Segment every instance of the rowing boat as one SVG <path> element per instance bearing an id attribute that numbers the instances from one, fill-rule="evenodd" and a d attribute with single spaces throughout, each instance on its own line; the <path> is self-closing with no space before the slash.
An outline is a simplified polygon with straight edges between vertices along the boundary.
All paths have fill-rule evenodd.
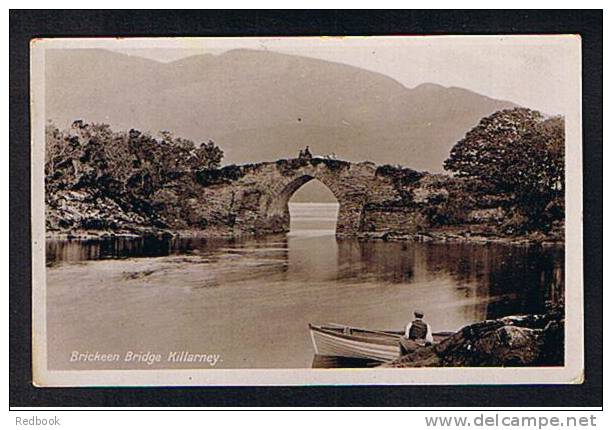
<path id="1" fill-rule="evenodd" d="M 316 355 L 355 358 L 384 362 L 393 360 L 400 357 L 400 340 L 404 333 L 399 331 L 373 330 L 329 323 L 322 325 L 309 324 L 310 333 Z M 438 342 L 452 334 L 445 332 L 433 334 L 434 342 Z"/>

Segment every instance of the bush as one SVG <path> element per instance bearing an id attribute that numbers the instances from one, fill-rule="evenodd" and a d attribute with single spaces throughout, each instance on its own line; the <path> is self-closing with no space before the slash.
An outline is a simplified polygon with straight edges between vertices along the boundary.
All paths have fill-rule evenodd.
<path id="1" fill-rule="evenodd" d="M 304 167 L 308 165 L 308 160 L 304 159 L 297 158 L 293 159 L 281 159 L 276 162 L 276 164 L 282 174 L 286 176 L 292 174 L 294 170 Z"/>
<path id="2" fill-rule="evenodd" d="M 314 158 L 310 160 L 311 165 L 316 166 L 323 164 L 328 168 L 333 171 L 338 171 L 342 169 L 347 169 L 350 167 L 350 163 L 342 160 L 338 160 L 318 158 Z"/>
<path id="3" fill-rule="evenodd" d="M 467 219 L 468 208 L 466 208 L 465 201 L 460 199 L 450 199 L 441 202 L 432 202 L 425 207 L 422 212 L 427 218 L 430 224 L 435 226 L 456 225 L 465 223 Z"/>
<path id="4" fill-rule="evenodd" d="M 502 223 L 501 228 L 502 232 L 509 235 L 519 235 L 525 233 L 528 229 L 529 219 L 518 211 L 514 210 L 515 211 L 511 211 L 509 217 Z"/>
<path id="5" fill-rule="evenodd" d="M 376 168 L 376 176 L 381 176 L 391 178 L 396 186 L 401 187 L 407 186 L 412 184 L 416 182 L 425 176 L 425 174 L 414 170 L 409 168 L 404 168 L 400 166 L 383 165 Z"/>
<path id="6" fill-rule="evenodd" d="M 232 165 L 223 167 L 222 169 L 205 169 L 201 170 L 196 173 L 196 179 L 199 184 L 205 186 L 227 183 L 239 179 L 244 176 L 244 173 L 240 166 Z"/>

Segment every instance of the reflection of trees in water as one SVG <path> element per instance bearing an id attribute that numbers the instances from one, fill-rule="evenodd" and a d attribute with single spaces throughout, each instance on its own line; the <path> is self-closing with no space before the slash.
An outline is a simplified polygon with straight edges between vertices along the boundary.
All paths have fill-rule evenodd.
<path id="1" fill-rule="evenodd" d="M 548 250 L 538 247 L 520 248 L 514 247 L 494 257 L 495 266 L 489 277 L 491 296 L 496 297 L 501 296 L 503 300 L 491 302 L 488 306 L 487 317 L 493 318 L 516 313 L 542 313 L 545 309 L 545 302 L 550 299 L 556 303 L 562 298 L 564 289 L 563 254 L 562 250 Z"/>
<path id="2" fill-rule="evenodd" d="M 93 239 L 50 240 L 46 241 L 46 258 L 48 265 L 64 261 L 71 262 L 91 260 L 133 257 L 159 257 L 174 254 L 190 254 L 196 252 L 211 252 L 227 247 L 233 247 L 266 248 L 272 245 L 287 248 L 287 239 L 283 236 L 271 236 L 265 239 L 257 240 L 238 240 L 234 238 L 175 237 L 167 238 L 156 236 L 145 236 L 141 237 L 105 237 Z"/>
<path id="3" fill-rule="evenodd" d="M 85 240 L 55 240 L 47 241 L 46 246 L 46 256 L 47 264 L 52 264 L 64 261 L 72 262 L 88 260 L 95 260 L 109 258 L 142 257 L 153 257 L 169 255 L 172 248 L 169 240 L 152 237 L 126 238 L 122 237 L 109 237 L 109 238 Z"/>
<path id="4" fill-rule="evenodd" d="M 564 294 L 563 249 L 544 249 L 540 247 L 520 247 L 501 245 L 448 244 L 444 245 L 431 245 L 426 253 L 427 263 L 431 271 L 446 270 L 459 284 L 476 285 L 476 295 L 489 298 L 486 308 L 486 318 L 492 318 L 519 313 L 536 313 L 544 311 L 546 300 L 558 301 Z"/>
<path id="5" fill-rule="evenodd" d="M 564 270 L 563 249 L 546 249 L 539 247 L 518 247 L 505 245 L 396 243 L 344 241 L 339 246 L 339 263 L 341 276 L 346 277 L 350 275 L 365 279 L 369 277 L 388 282 L 405 283 L 451 278 L 456 284 L 458 300 L 463 298 L 469 301 L 469 308 L 464 311 L 491 318 L 518 313 L 536 313 L 544 311 L 547 299 L 557 304 L 564 297 Z"/>

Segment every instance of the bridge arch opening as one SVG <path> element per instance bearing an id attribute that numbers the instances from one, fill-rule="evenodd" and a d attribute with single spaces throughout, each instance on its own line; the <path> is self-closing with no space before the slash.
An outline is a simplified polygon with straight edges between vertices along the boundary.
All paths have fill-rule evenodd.
<path id="1" fill-rule="evenodd" d="M 288 207 L 290 219 L 290 234 L 335 234 L 338 217 L 339 207 L 339 203 L 336 197 L 330 189 L 320 181 L 316 179 L 312 179 L 296 190 L 290 198 L 288 202 Z"/>
<path id="2" fill-rule="evenodd" d="M 267 210 L 267 219 L 275 219 L 275 224 L 281 223 L 284 231 L 290 231 L 294 234 L 335 234 L 340 204 L 338 198 L 326 184 L 311 175 L 304 175 L 294 179 L 273 195 Z"/>

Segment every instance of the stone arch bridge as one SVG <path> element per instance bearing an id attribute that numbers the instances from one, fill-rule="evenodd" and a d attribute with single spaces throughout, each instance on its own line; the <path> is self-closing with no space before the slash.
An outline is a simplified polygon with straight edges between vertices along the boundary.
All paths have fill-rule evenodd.
<path id="1" fill-rule="evenodd" d="M 304 184 L 315 179 L 327 186 L 339 203 L 339 210 L 336 231 L 337 235 L 353 235 L 363 231 L 406 230 L 414 220 L 402 205 L 393 204 L 399 200 L 398 175 L 393 175 L 371 162 L 352 163 L 345 161 L 314 158 L 302 160 L 301 158 L 236 166 L 226 166 L 220 170 L 201 172 L 197 182 L 206 185 L 198 190 L 199 198 L 192 199 L 196 217 L 207 219 L 206 229 L 216 231 L 222 234 L 261 234 L 289 231 L 289 212 L 288 203 L 292 195 Z M 400 178 L 408 172 L 413 175 L 422 175 L 410 169 L 401 169 L 382 166 L 400 173 Z"/>

